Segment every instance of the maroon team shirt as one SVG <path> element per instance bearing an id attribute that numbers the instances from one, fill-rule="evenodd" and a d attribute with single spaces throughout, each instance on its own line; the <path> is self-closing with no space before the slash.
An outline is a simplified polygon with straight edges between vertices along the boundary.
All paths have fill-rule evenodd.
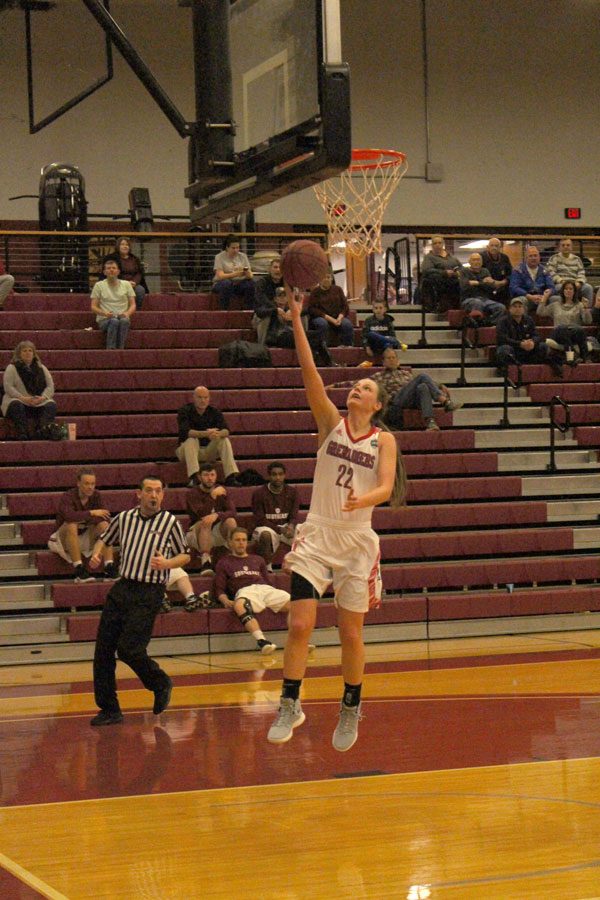
<path id="1" fill-rule="evenodd" d="M 255 523 L 255 527 L 269 526 L 276 531 L 288 523 L 295 525 L 298 517 L 299 502 L 296 489 L 284 483 L 283 489 L 280 493 L 276 494 L 269 490 L 268 485 L 261 486 L 252 494 L 252 509 Z"/>
<path id="2" fill-rule="evenodd" d="M 270 585 L 268 574 L 264 560 L 261 556 L 254 554 L 249 554 L 243 557 L 239 557 L 232 554 L 227 554 L 219 559 L 215 571 L 215 594 L 217 598 L 224 593 L 232 600 L 240 589 L 251 585 L 260 584 Z"/>
<path id="3" fill-rule="evenodd" d="M 190 516 L 190 524 L 193 525 L 205 516 L 214 513 L 218 513 L 218 521 L 221 522 L 229 518 L 235 518 L 236 514 L 236 510 L 230 497 L 229 494 L 221 495 L 214 499 L 211 497 L 210 492 L 204 491 L 201 487 L 197 486 L 188 490 L 186 498 L 186 504 L 187 510 Z"/>
<path id="4" fill-rule="evenodd" d="M 84 507 L 80 498 L 78 488 L 76 487 L 68 490 L 61 496 L 57 510 L 56 521 L 56 529 L 60 528 L 65 522 L 72 523 L 76 523 L 82 527 L 102 521 L 102 519 L 92 516 L 90 510 L 95 509 L 105 509 L 105 506 L 98 491 L 94 491 Z"/>

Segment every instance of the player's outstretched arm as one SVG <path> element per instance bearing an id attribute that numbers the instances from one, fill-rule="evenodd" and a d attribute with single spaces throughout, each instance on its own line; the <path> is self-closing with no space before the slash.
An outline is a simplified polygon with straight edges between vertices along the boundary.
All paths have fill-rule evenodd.
<path id="1" fill-rule="evenodd" d="M 340 420 L 339 412 L 326 393 L 323 381 L 318 371 L 313 358 L 311 349 L 301 319 L 302 301 L 287 285 L 285 286 L 289 309 L 291 313 L 296 351 L 301 368 L 308 401 L 319 430 L 319 445 Z"/>

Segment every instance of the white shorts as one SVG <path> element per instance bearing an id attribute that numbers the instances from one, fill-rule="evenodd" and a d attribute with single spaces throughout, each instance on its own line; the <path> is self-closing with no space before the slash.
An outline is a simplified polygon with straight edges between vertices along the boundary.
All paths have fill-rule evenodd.
<path id="1" fill-rule="evenodd" d="M 47 545 L 50 551 L 58 555 L 71 565 L 73 562 L 62 540 L 61 529 L 59 528 L 49 537 Z M 90 526 L 78 534 L 79 545 L 82 556 L 87 557 L 91 557 L 96 538 L 94 532 L 94 526 Z"/>
<path id="2" fill-rule="evenodd" d="M 169 591 L 175 590 L 177 582 L 183 577 L 185 577 L 187 574 L 183 568 L 175 568 L 170 570 L 167 583 L 166 590 Z"/>
<path id="3" fill-rule="evenodd" d="M 279 532 L 269 526 L 261 526 L 254 529 L 252 536 L 253 541 L 258 542 L 262 533 L 269 533 L 271 537 L 274 552 L 277 551 L 281 543 L 291 546 L 294 539 L 293 537 L 289 538 L 283 535 Z"/>
<path id="4" fill-rule="evenodd" d="M 235 600 L 240 598 L 249 599 L 254 613 L 259 613 L 268 608 L 277 614 L 286 604 L 290 602 L 290 594 L 283 590 L 264 584 L 255 584 L 238 590 L 235 596 Z"/>
<path id="5" fill-rule="evenodd" d="M 227 540 L 223 535 L 221 531 L 221 521 L 216 521 L 211 530 L 212 540 L 212 546 L 215 547 L 227 546 Z M 200 552 L 196 534 L 194 528 L 191 528 L 185 535 L 188 546 L 196 552 Z"/>
<path id="6" fill-rule="evenodd" d="M 335 605 L 350 611 L 367 613 L 368 609 L 380 606 L 382 591 L 379 538 L 372 528 L 343 528 L 311 521 L 298 525 L 292 549 L 286 556 L 285 566 L 303 577 L 314 586 L 321 597 L 332 583 Z"/>

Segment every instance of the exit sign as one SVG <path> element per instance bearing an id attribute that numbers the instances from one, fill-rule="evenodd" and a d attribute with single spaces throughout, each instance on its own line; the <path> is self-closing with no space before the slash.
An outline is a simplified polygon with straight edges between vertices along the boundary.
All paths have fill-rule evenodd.
<path id="1" fill-rule="evenodd" d="M 581 219 L 581 207 L 567 207 L 564 211 L 565 218 L 573 220 L 574 219 Z"/>

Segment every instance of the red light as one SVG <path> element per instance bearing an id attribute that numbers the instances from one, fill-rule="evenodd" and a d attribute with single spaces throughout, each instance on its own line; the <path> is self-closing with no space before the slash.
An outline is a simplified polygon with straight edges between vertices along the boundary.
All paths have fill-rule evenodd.
<path id="1" fill-rule="evenodd" d="M 569 207 L 565 208 L 564 215 L 565 213 L 565 218 L 570 219 L 581 219 L 581 208 L 577 207 Z"/>

